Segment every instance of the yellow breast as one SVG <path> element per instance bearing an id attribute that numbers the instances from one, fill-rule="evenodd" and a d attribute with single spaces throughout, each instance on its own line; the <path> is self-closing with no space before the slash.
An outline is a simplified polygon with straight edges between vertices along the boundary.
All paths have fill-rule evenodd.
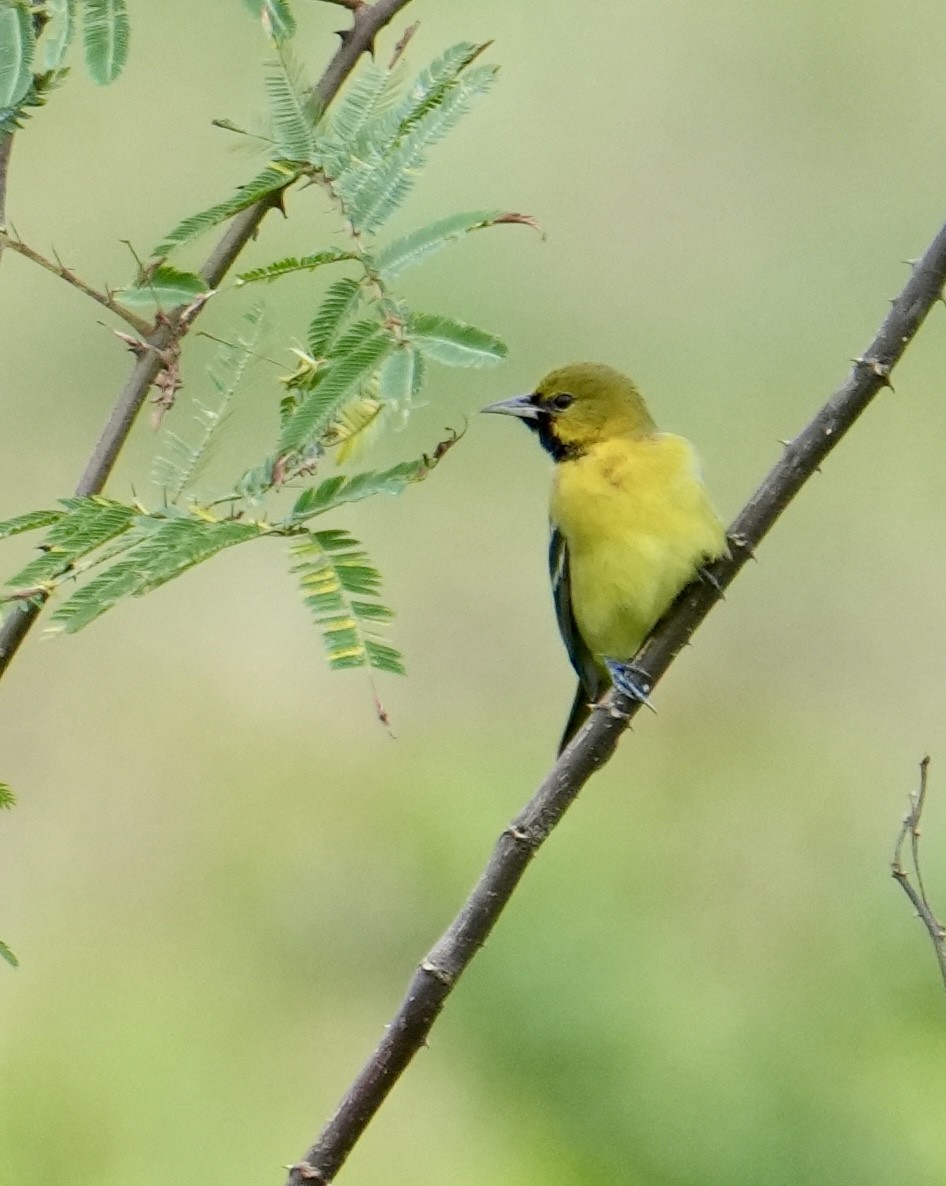
<path id="1" fill-rule="evenodd" d="M 555 466 L 550 511 L 552 523 L 562 531 L 568 547 L 573 613 L 583 639 L 596 658 L 629 659 L 686 583 L 691 580 L 700 564 L 725 552 L 725 532 L 700 479 L 692 447 L 683 439 L 666 433 L 636 439 L 620 438 L 598 443 L 579 456 Z"/>

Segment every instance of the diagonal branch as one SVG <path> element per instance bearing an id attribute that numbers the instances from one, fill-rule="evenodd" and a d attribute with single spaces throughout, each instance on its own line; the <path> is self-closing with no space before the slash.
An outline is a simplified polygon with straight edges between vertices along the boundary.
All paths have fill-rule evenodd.
<path id="1" fill-rule="evenodd" d="M 918 790 L 910 794 L 910 809 L 903 821 L 895 848 L 891 866 L 892 875 L 905 892 L 920 919 L 926 928 L 932 942 L 942 978 L 946 986 L 946 930 L 934 912 L 927 895 L 920 868 L 919 847 L 922 814 L 925 806 L 930 759 L 927 755 L 920 763 L 920 782 Z M 908 836 L 910 837 L 911 859 L 917 885 L 913 885 L 908 872 L 902 865 L 902 850 Z"/>
<path id="2" fill-rule="evenodd" d="M 161 371 L 169 349 L 173 349 L 191 326 L 199 309 L 185 319 L 182 310 L 175 311 L 146 341 L 147 349 L 141 353 L 121 391 L 75 491 L 80 496 L 99 493 L 103 488 L 151 386 Z M 330 104 L 364 52 L 372 52 L 375 37 L 411 0 L 378 0 L 352 5 L 352 27 L 340 34 L 341 44 L 312 92 L 323 110 Z M 211 288 L 216 288 L 237 258 L 253 237 L 266 214 L 280 199 L 280 193 L 270 195 L 240 213 L 232 220 L 200 270 L 201 275 Z M 0 679 L 41 611 L 43 602 L 39 599 L 21 607 L 7 618 L 0 627 Z M 6 161 L 9 151 L 9 138 L 0 139 L 0 205 L 5 191 Z"/>
<path id="3" fill-rule="evenodd" d="M 139 317 L 115 300 L 110 293 L 101 291 L 88 284 L 60 262 L 55 262 L 47 258 L 17 237 L 2 229 L 4 224 L 0 221 L 0 252 L 7 247 L 35 263 L 44 269 L 59 277 L 124 320 L 140 335 L 150 334 L 152 330 L 151 323 Z"/>
<path id="4" fill-rule="evenodd" d="M 457 916 L 418 967 L 400 1007 L 379 1044 L 303 1161 L 290 1168 L 287 1186 L 331 1181 L 397 1080 L 425 1040 L 458 979 L 491 932 L 533 856 L 573 802 L 590 776 L 610 758 L 623 731 L 641 706 L 609 692 L 518 816 L 501 834 L 482 875 Z M 708 581 L 689 585 L 633 661 L 654 686 L 786 507 L 888 380 L 890 373 L 942 292 L 946 277 L 946 229 L 944 225 L 916 267 L 863 357 L 856 360 L 848 379 L 793 441 L 738 515 L 729 532 L 731 556 L 712 565 Z"/>

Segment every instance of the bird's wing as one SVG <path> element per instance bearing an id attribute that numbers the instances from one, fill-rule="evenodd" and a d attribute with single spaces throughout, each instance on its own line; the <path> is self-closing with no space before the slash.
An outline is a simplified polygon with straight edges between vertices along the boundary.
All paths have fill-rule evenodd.
<path id="1" fill-rule="evenodd" d="M 559 755 L 587 718 L 591 704 L 598 700 L 606 687 L 606 679 L 581 636 L 572 608 L 569 558 L 567 544 L 562 533 L 553 526 L 551 533 L 549 552 L 549 565 L 555 611 L 561 635 L 570 659 L 579 679 L 575 697 L 558 749 Z"/>
<path id="2" fill-rule="evenodd" d="M 589 700 L 595 701 L 604 689 L 601 673 L 582 637 L 575 619 L 572 604 L 568 548 L 563 534 L 553 526 L 551 532 L 549 550 L 549 567 L 555 611 L 560 632 L 572 665 L 576 672 L 585 694 Z"/>

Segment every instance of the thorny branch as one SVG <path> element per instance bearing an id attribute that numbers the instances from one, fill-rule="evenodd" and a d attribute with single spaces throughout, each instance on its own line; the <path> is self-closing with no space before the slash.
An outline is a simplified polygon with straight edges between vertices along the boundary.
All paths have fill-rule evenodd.
<path id="1" fill-rule="evenodd" d="M 173 353 L 192 323 L 193 316 L 184 319 L 178 309 L 149 334 L 124 385 L 74 492 L 78 497 L 101 493 L 151 386 L 161 374 L 169 349 Z M 340 33 L 341 43 L 313 91 L 323 109 L 330 104 L 364 52 L 372 52 L 375 37 L 411 0 L 376 0 L 374 4 L 352 0 L 343 6 L 352 10 L 352 27 Z M 271 194 L 234 217 L 199 272 L 210 288 L 216 288 L 255 233 L 268 211 L 281 200 L 278 194 Z M 0 627 L 0 679 L 43 608 L 43 599 L 21 605 Z M 5 191 L 6 167 L 10 138 L 0 139 L 0 208 Z"/>
<path id="2" fill-rule="evenodd" d="M 921 835 L 921 819 L 925 804 L 930 759 L 927 755 L 920 763 L 920 781 L 918 790 L 910 794 L 910 810 L 904 818 L 896 844 L 891 865 L 892 875 L 904 891 L 927 930 L 933 945 L 942 978 L 946 987 L 946 929 L 936 916 L 928 899 L 920 868 L 919 855 L 919 843 Z M 902 850 L 908 836 L 910 840 L 911 860 L 916 881 L 915 887 L 902 863 Z"/>
<path id="3" fill-rule="evenodd" d="M 30 246 L 4 229 L 0 222 L 0 251 L 7 248 L 21 255 L 62 279 L 124 320 L 141 335 L 149 335 L 152 331 L 151 323 L 139 317 L 116 301 L 108 292 L 101 291 L 88 284 L 60 262 L 48 259 Z"/>
<path id="4" fill-rule="evenodd" d="M 377 1047 L 302 1162 L 291 1167 L 286 1186 L 330 1183 L 403 1071 L 421 1047 L 460 976 L 490 934 L 531 860 L 593 773 L 610 759 L 619 738 L 641 706 L 612 692 L 606 695 L 517 818 L 501 833 L 481 877 L 450 926 L 419 965 L 398 1010 Z M 731 555 L 710 566 L 708 580 L 691 584 L 682 594 L 633 661 L 648 679 L 648 692 L 658 681 L 787 506 L 879 391 L 890 384 L 890 374 L 935 302 L 940 299 L 946 277 L 946 229 L 944 225 L 918 264 L 864 355 L 856 360 L 847 380 L 795 438 L 749 500 L 729 530 Z"/>

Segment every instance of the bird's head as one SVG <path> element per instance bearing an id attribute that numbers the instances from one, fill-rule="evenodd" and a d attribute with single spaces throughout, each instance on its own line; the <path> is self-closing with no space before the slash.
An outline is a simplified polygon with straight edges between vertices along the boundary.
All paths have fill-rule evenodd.
<path id="1" fill-rule="evenodd" d="M 544 447 L 558 460 L 579 456 L 597 442 L 618 437 L 643 437 L 655 432 L 656 427 L 636 386 L 626 375 L 606 365 L 594 363 L 578 363 L 565 366 L 549 373 L 539 382 L 534 392 L 489 405 L 482 411 L 516 416 L 537 434 Z"/>

